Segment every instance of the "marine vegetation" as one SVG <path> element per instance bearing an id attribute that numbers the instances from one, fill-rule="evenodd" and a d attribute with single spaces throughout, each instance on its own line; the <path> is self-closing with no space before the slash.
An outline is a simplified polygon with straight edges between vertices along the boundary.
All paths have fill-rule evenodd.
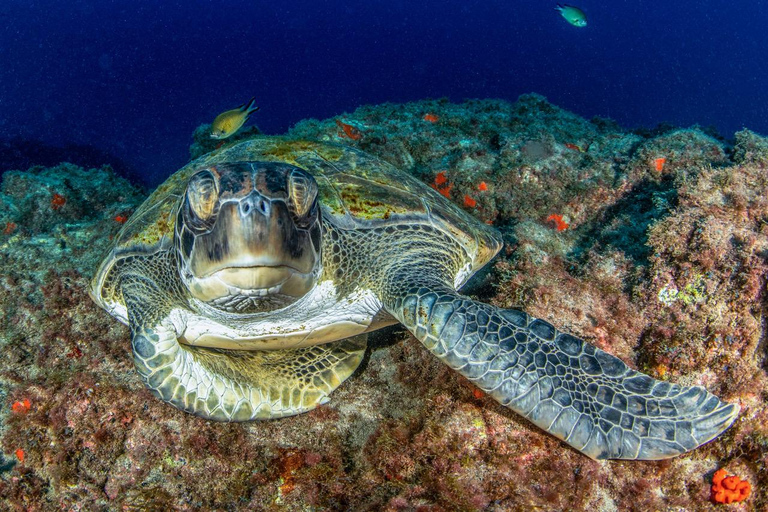
<path id="1" fill-rule="evenodd" d="M 711 507 L 710 475 L 725 466 L 756 490 L 767 487 L 768 417 L 763 347 L 768 267 L 768 177 L 768 140 L 745 129 L 728 145 L 694 127 L 645 136 L 624 131 L 606 119 L 585 120 L 551 105 L 541 96 L 527 95 L 514 103 L 475 100 L 456 105 L 442 100 L 363 107 L 347 115 L 298 123 L 285 137 L 354 147 L 445 193 L 426 192 L 500 231 L 501 252 L 492 266 L 477 273 L 461 293 L 501 309 L 519 308 L 618 356 L 626 365 L 672 385 L 702 386 L 742 409 L 733 426 L 713 442 L 673 459 L 646 462 L 598 461 L 583 456 L 501 405 L 435 357 L 406 330 L 393 326 L 371 334 L 360 369 L 339 385 L 330 400 L 307 413 L 268 422 L 221 423 L 186 414 L 155 399 L 135 373 L 128 328 L 113 320 L 88 299 L 89 281 L 104 254 L 142 217 L 139 206 L 146 197 L 107 169 L 85 170 L 71 166 L 4 173 L 0 201 L 0 225 L 16 224 L 10 234 L 0 234 L 0 322 L 2 409 L 0 493 L 13 509 L 196 508 L 415 510 L 419 508 L 477 510 L 543 509 L 696 510 Z M 354 205 L 360 215 L 382 220 L 386 210 L 366 195 L 351 195 L 336 206 Z M 338 119 L 365 130 L 357 141 L 339 133 Z M 741 504 L 758 510 L 768 506 L 764 494 L 755 491 Z M 663 289 L 684 291 L 692 300 L 660 301 L 659 292 Z M 240 142 L 216 148 L 208 158 L 227 158 Z M 568 219 L 569 229 L 553 230 L 550 214 Z M 209 202 L 202 200 L 189 210 L 205 218 Z M 54 192 L 67 199 L 59 210 L 50 204 Z M 667 158 L 661 171 L 656 171 L 655 158 Z M 205 179 L 194 187 L 206 198 Z M 437 123 L 423 119 L 425 112 L 439 117 Z M 465 195 L 477 204 L 464 206 Z"/>

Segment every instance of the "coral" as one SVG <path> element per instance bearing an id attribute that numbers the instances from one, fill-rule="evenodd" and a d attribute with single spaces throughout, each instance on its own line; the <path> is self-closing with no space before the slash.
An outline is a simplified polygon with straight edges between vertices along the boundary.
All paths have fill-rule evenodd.
<path id="1" fill-rule="evenodd" d="M 564 219 L 563 215 L 557 214 L 552 214 L 547 217 L 547 222 L 551 223 L 555 227 L 557 231 L 563 231 L 568 229 L 569 225 Z"/>
<path id="2" fill-rule="evenodd" d="M 31 407 L 31 402 L 26 398 L 22 401 L 18 401 L 14 402 L 11 409 L 14 413 L 18 414 L 22 414 L 28 412 Z"/>
<path id="3" fill-rule="evenodd" d="M 451 198 L 450 194 L 452 186 L 448 180 L 447 176 L 445 171 L 438 172 L 430 186 L 436 190 L 442 195 L 447 198 Z"/>
<path id="4" fill-rule="evenodd" d="M 725 470 L 721 468 L 715 472 L 712 482 L 711 491 L 711 498 L 713 502 L 727 504 L 744 501 L 749 497 L 751 487 L 749 482 L 742 480 L 735 476 L 728 476 Z"/>
<path id="5" fill-rule="evenodd" d="M 110 213 L 135 207 L 143 197 L 142 191 L 125 180 L 116 176 L 109 166 L 98 169 L 84 169 L 65 163 L 51 168 L 34 167 L 24 171 L 13 170 L 4 172 L 0 193 L 0 219 L 6 226 L 7 231 L 10 222 L 14 226 L 7 235 L 19 229 L 28 235 L 48 234 L 71 224 L 101 220 L 103 213 Z"/>

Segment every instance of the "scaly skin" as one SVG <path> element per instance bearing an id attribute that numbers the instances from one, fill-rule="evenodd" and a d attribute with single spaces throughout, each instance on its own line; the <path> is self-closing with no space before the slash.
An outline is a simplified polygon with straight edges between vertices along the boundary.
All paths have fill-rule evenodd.
<path id="1" fill-rule="evenodd" d="M 686 387 L 659 381 L 629 368 L 619 359 L 573 336 L 558 331 L 548 323 L 516 310 L 505 310 L 459 295 L 450 284 L 451 266 L 459 257 L 450 257 L 450 242 L 444 239 L 437 249 L 423 240 L 421 244 L 398 248 L 398 261 L 408 261 L 407 265 L 394 263 L 386 271 L 381 296 L 386 309 L 411 331 L 435 356 L 469 379 L 500 403 L 594 459 L 634 459 L 651 460 L 671 457 L 693 449 L 715 438 L 733 422 L 739 410 L 736 405 L 725 403 L 701 387 Z"/>
<path id="2" fill-rule="evenodd" d="M 173 271 L 171 251 L 144 257 L 135 257 L 120 266 L 119 284 L 128 312 L 128 322 L 131 329 L 134 364 L 143 381 L 156 396 L 182 410 L 209 419 L 223 421 L 242 421 L 289 416 L 305 412 L 327 401 L 330 393 L 352 374 L 362 360 L 366 345 L 365 335 L 326 344 L 280 351 L 228 351 L 182 345 L 177 340 L 183 319 L 172 314 L 173 309 L 180 310 L 184 304 L 178 278 Z"/>

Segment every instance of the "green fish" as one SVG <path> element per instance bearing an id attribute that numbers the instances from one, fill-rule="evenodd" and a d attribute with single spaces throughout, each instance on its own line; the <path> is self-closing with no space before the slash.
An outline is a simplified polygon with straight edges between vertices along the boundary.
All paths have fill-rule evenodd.
<path id="1" fill-rule="evenodd" d="M 559 11 L 564 19 L 574 26 L 579 27 L 586 27 L 587 23 L 586 16 L 584 12 L 580 9 L 576 7 L 567 5 L 560 5 L 559 3 L 555 9 Z"/>
<path id="2" fill-rule="evenodd" d="M 239 130 L 247 121 L 252 113 L 260 109 L 254 105 L 256 98 L 252 98 L 249 102 L 235 109 L 229 110 L 218 115 L 214 120 L 211 127 L 210 137 L 214 139 L 224 139 L 229 137 Z"/>

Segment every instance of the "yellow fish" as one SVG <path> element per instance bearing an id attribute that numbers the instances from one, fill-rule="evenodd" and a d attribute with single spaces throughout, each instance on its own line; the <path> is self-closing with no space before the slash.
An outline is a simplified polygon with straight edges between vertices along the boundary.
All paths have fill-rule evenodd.
<path id="1" fill-rule="evenodd" d="M 565 19 L 572 25 L 578 27 L 587 27 L 587 21 L 585 13 L 580 9 L 576 7 L 567 5 L 561 5 L 559 3 L 555 9 L 559 11 L 564 19 Z"/>
<path id="2" fill-rule="evenodd" d="M 226 111 L 218 115 L 214 120 L 211 126 L 210 137 L 214 139 L 224 139 L 229 137 L 236 133 L 248 120 L 251 114 L 260 108 L 254 105 L 255 101 L 255 96 L 247 103 L 242 105 L 238 108 Z"/>

